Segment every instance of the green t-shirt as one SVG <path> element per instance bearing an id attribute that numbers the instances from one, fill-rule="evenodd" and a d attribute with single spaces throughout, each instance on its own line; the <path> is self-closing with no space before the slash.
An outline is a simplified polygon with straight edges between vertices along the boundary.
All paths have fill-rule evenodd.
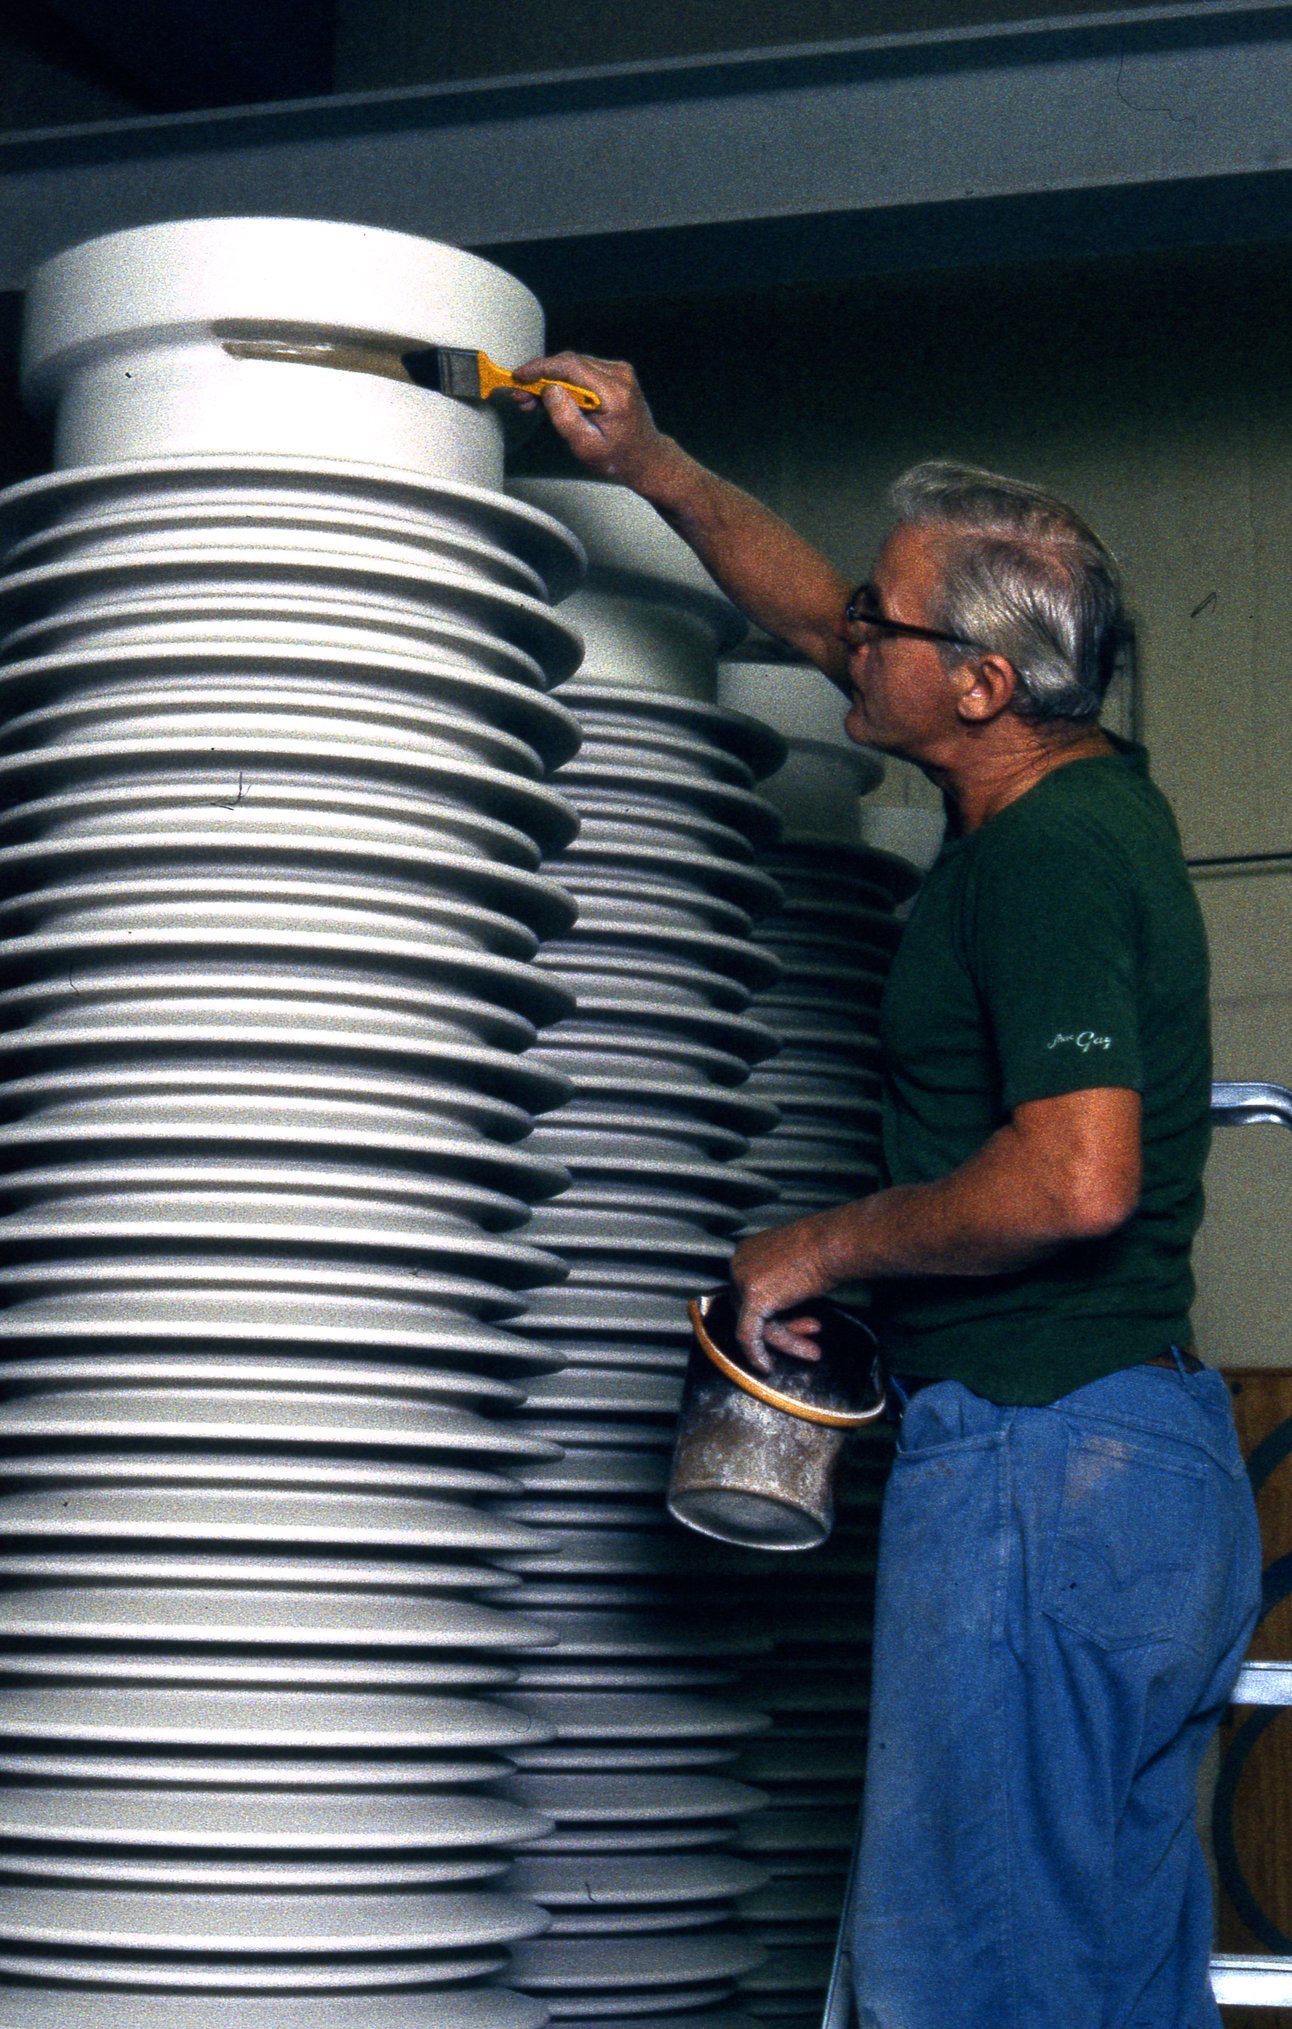
<path id="1" fill-rule="evenodd" d="M 886 1066 L 884 1140 L 889 1176 L 898 1184 L 935 1180 L 964 1163 L 1022 1102 L 1094 1087 L 1128 1087 L 1142 1095 L 1144 1168 L 1141 1202 L 1129 1222 L 1110 1238 L 1073 1243 L 1025 1270 L 987 1277 L 906 1277 L 874 1285 L 875 1314 L 893 1371 L 954 1378 L 998 1403 L 1039 1404 L 1189 1340 L 1190 1244 L 1202 1211 L 1201 1174 L 1209 1142 L 1210 1061 L 1206 938 L 1170 807 L 1149 779 L 1144 750 L 1119 743 L 1117 753 L 1064 763 L 971 834 L 949 840 L 918 898 L 887 983 L 880 1022 Z"/>

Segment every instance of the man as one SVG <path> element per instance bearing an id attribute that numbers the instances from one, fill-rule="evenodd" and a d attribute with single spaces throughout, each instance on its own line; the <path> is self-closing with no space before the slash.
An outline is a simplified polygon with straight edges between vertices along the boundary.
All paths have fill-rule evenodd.
<path id="1" fill-rule="evenodd" d="M 1200 1216 L 1210 1083 L 1204 935 L 1169 809 L 1147 777 L 1143 755 L 1100 730 L 1098 706 L 1126 634 L 1114 561 L 1072 510 L 1027 486 L 951 465 L 919 466 L 894 488 L 895 525 L 858 592 L 773 515 L 658 432 L 628 366 L 565 353 L 520 369 L 591 384 L 603 406 L 586 416 L 558 389 L 543 397 L 553 423 L 582 463 L 652 501 L 750 617 L 817 663 L 847 694 L 852 737 L 915 762 L 945 793 L 949 839 L 915 906 L 884 999 L 886 1190 L 745 1240 L 731 1262 L 746 1355 L 766 1370 L 776 1352 L 813 1357 L 811 1301 L 841 1282 L 867 1281 L 905 1413 L 881 1528 L 869 1760 L 855 1917 L 855 1990 L 862 2029 L 1217 2029 L 1208 1976 L 1211 1895 L 1192 1817 L 1199 1760 L 1237 1672 L 1257 1611 L 1260 1548 L 1223 1382 L 1189 1351 L 1189 1245 Z"/>

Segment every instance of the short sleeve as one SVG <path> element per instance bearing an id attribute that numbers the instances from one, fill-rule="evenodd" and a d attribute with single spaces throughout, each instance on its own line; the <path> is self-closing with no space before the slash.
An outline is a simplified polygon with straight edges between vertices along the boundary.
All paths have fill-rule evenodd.
<path id="1" fill-rule="evenodd" d="M 1125 849 L 1096 823 L 1052 817 L 1048 824 L 1006 826 L 975 869 L 966 910 L 966 955 L 987 1019 L 997 1063 L 1002 1104 L 1008 1112 L 1026 1101 L 1097 1087 L 1143 1088 L 1138 988 L 1141 912 Z"/>

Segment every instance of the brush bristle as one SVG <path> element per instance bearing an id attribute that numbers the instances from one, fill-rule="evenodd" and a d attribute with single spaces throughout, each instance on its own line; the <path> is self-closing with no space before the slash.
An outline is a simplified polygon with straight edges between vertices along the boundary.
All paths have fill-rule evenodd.
<path id="1" fill-rule="evenodd" d="M 413 349 L 403 354 L 402 363 L 409 377 L 416 385 L 435 389 L 455 399 L 481 400 L 479 356 L 476 351 L 438 347 Z"/>

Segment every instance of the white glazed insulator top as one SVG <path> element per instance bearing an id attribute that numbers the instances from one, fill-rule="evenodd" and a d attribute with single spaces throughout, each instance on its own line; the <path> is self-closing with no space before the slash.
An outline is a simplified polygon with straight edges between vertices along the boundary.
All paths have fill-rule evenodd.
<path id="1" fill-rule="evenodd" d="M 502 417 L 495 409 L 458 401 L 389 374 L 402 350 L 438 346 L 486 351 L 502 365 L 516 366 L 543 349 L 544 325 L 540 303 L 522 283 L 476 255 L 415 236 L 349 223 L 270 216 L 185 220 L 111 233 L 65 250 L 36 269 L 27 294 L 22 373 L 25 398 L 34 409 L 55 411 L 55 462 L 63 467 L 205 453 L 295 456 L 325 455 L 498 487 L 502 479 Z M 229 344 L 270 340 L 320 347 L 319 364 L 237 355 Z"/>
<path id="2" fill-rule="evenodd" d="M 659 691 L 708 703 L 715 702 L 715 656 L 743 638 L 746 623 L 687 546 L 646 502 L 620 486 L 584 479 L 534 479 L 511 482 L 509 492 L 561 521 L 579 537 L 590 557 L 587 587 L 564 603 L 561 614 L 578 628 L 584 643 L 583 677 L 588 680 Z"/>
<path id="3" fill-rule="evenodd" d="M 718 699 L 728 709 L 743 712 L 776 729 L 790 749 L 784 765 L 762 783 L 760 793 L 779 810 L 789 839 L 854 842 L 858 839 L 859 800 L 881 781 L 884 767 L 873 750 L 854 743 L 843 728 L 847 701 L 823 673 L 809 665 L 734 659 L 724 663 L 719 670 Z"/>

